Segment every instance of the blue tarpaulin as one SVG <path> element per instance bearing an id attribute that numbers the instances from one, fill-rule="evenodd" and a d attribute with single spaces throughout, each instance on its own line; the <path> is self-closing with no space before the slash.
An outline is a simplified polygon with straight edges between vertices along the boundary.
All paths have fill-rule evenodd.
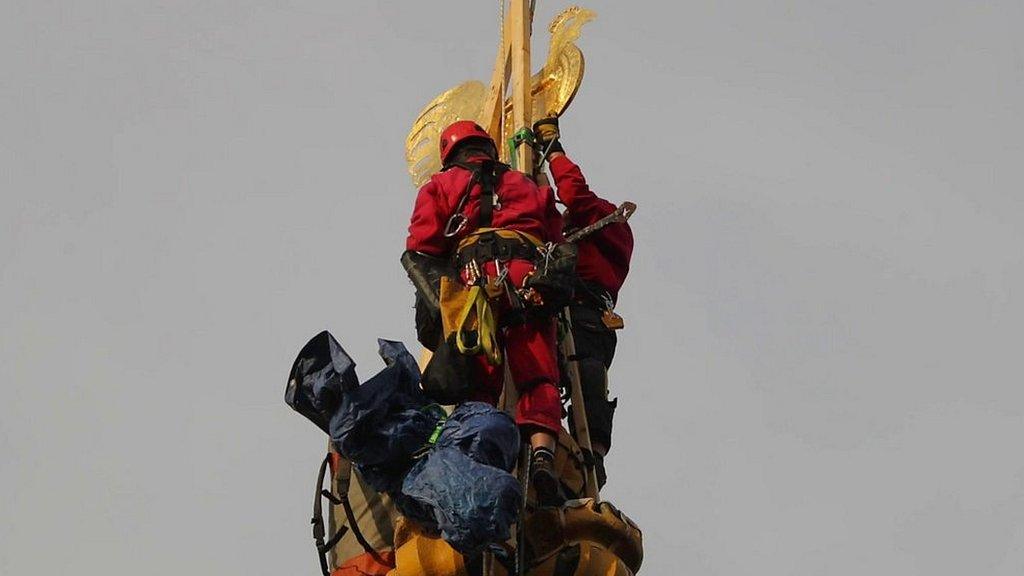
<path id="1" fill-rule="evenodd" d="M 436 427 L 439 419 L 434 412 L 423 409 L 430 403 L 418 387 L 419 373 L 416 362 L 401 343 L 379 340 L 380 355 L 387 365 L 385 369 L 345 395 L 338 408 L 330 418 L 329 431 L 331 438 L 339 452 L 358 466 L 368 483 L 379 491 L 396 492 L 400 490 L 402 477 L 412 464 L 412 456 L 422 448 Z"/>
<path id="2" fill-rule="evenodd" d="M 356 388 L 359 384 L 355 371 L 355 363 L 328 331 L 323 331 L 311 339 L 302 349 L 293 364 L 286 389 L 285 402 L 312 421 L 326 433 L 329 433 L 329 423 L 331 416 L 339 407 L 344 391 Z"/>
<path id="3" fill-rule="evenodd" d="M 354 363 L 330 334 L 324 331 L 303 348 L 293 366 L 285 401 L 328 433 L 339 452 L 354 463 L 367 482 L 377 490 L 389 493 L 402 513 L 436 531 L 460 553 L 476 552 L 490 543 L 503 541 L 509 537 L 509 526 L 515 521 L 522 497 L 520 486 L 511 473 L 518 453 L 519 433 L 511 417 L 486 403 L 468 402 L 457 406 L 448 417 L 420 391 L 418 365 L 402 343 L 379 339 L 379 352 L 387 367 L 361 385 L 355 377 Z"/>
<path id="4" fill-rule="evenodd" d="M 456 549 L 465 552 L 480 550 L 489 543 L 506 540 L 509 536 L 509 526 L 515 522 L 522 497 L 519 483 L 510 473 L 515 464 L 519 442 L 518 430 L 510 416 L 485 403 L 469 402 L 457 406 L 445 423 L 434 449 L 407 474 L 402 486 L 402 494 L 430 508 L 442 537 Z"/>

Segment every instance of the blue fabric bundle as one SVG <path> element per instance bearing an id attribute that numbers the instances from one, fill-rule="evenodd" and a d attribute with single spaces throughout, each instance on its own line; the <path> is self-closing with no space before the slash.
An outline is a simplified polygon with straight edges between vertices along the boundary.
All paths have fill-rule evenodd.
<path id="1" fill-rule="evenodd" d="M 481 550 L 490 543 L 508 539 L 510 525 L 515 522 L 522 497 L 520 485 L 510 473 L 515 464 L 519 442 L 519 434 L 514 422 L 507 414 L 485 403 L 469 402 L 457 406 L 445 423 L 434 448 L 409 471 L 402 485 L 402 493 L 430 510 L 440 535 L 459 552 L 468 553 Z"/>
<path id="2" fill-rule="evenodd" d="M 438 413 L 423 409 L 430 403 L 418 387 L 419 372 L 415 361 L 401 343 L 379 340 L 379 353 L 387 364 L 386 368 L 344 396 L 337 410 L 331 417 L 329 428 L 331 438 L 339 452 L 358 466 L 366 481 L 377 490 L 391 493 L 400 492 L 403 477 L 413 463 L 413 457 L 426 443 L 438 424 Z"/>
<path id="3" fill-rule="evenodd" d="M 285 394 L 285 401 L 294 409 L 305 416 L 325 432 L 329 434 L 329 424 L 331 417 L 339 407 L 345 390 L 355 389 L 359 384 L 355 371 L 355 363 L 347 354 L 329 332 L 323 331 L 315 336 L 303 347 L 292 366 Z"/>
<path id="4" fill-rule="evenodd" d="M 448 417 L 426 398 L 419 386 L 420 374 L 415 360 L 400 342 L 378 340 L 380 354 L 387 367 L 360 386 L 354 371 L 355 364 L 331 335 L 324 331 L 306 345 L 293 365 L 285 401 L 328 433 L 339 452 L 354 463 L 367 482 L 377 490 L 389 493 L 402 513 L 438 533 L 459 552 L 470 554 L 509 537 L 509 527 L 516 519 L 522 497 L 520 485 L 510 473 L 516 462 L 520 436 L 512 418 L 488 404 L 476 402 L 461 403 Z"/>

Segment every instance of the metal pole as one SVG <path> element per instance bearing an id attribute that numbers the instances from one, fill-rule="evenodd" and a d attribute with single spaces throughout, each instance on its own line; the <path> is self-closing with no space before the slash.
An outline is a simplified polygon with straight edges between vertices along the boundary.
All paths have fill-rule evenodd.
<path id="1" fill-rule="evenodd" d="M 526 548 L 526 515 L 527 507 L 526 503 L 531 471 L 531 449 L 529 443 L 523 442 L 521 449 L 519 463 L 520 484 L 522 488 L 523 497 L 517 523 L 516 536 L 515 566 L 516 576 L 524 576 L 526 572 L 525 560 Z"/>

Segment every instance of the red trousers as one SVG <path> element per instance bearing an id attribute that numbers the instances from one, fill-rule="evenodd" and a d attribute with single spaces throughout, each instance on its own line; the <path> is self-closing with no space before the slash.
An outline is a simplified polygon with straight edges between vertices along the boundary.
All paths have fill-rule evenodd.
<path id="1" fill-rule="evenodd" d="M 557 435 L 561 427 L 561 401 L 556 384 L 559 376 L 556 351 L 556 321 L 552 318 L 531 318 L 524 323 L 505 328 L 499 336 L 499 343 L 503 345 L 504 358 L 519 395 L 516 411 L 516 424 L 525 427 L 536 427 Z M 504 366 L 493 366 L 488 363 L 486 356 L 481 354 L 476 358 L 476 386 L 471 396 L 471 400 L 482 401 L 496 406 L 503 388 Z M 513 260 L 508 263 L 509 269 L 508 277 L 515 286 L 522 287 L 524 279 L 533 269 L 532 263 L 524 260 Z M 491 303 L 497 322 L 510 308 L 507 296 L 503 295 Z M 483 272 L 490 277 L 496 276 L 494 261 L 483 265 Z"/>

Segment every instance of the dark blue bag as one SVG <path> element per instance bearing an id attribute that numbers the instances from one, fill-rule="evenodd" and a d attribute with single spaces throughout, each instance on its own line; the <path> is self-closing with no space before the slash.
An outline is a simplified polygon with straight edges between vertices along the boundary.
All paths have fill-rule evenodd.
<path id="1" fill-rule="evenodd" d="M 522 497 L 520 486 L 515 477 L 503 470 L 477 462 L 456 448 L 436 448 L 424 459 L 416 464 L 407 475 L 402 486 L 402 494 L 431 509 L 437 528 L 444 540 L 460 553 L 469 554 L 480 551 L 489 543 L 506 541 L 510 535 L 510 527 L 516 520 Z"/>
<path id="2" fill-rule="evenodd" d="M 432 510 L 435 524 L 442 537 L 458 551 L 467 554 L 480 551 L 489 543 L 504 541 L 509 537 L 510 525 L 515 522 L 522 499 L 521 489 L 517 480 L 509 473 L 515 465 L 519 444 L 518 429 L 509 415 L 485 403 L 467 402 L 456 407 L 444 424 L 433 450 L 409 471 L 402 486 L 402 494 Z"/>
<path id="3" fill-rule="evenodd" d="M 388 366 L 358 387 L 346 393 L 329 423 L 329 433 L 334 444 L 340 453 L 357 465 L 369 484 L 379 491 L 396 492 L 400 489 L 402 478 L 413 463 L 413 456 L 422 449 L 437 426 L 439 418 L 438 412 L 423 409 L 430 404 L 419 388 L 419 371 L 415 361 L 401 343 L 379 339 L 379 353 Z"/>
<path id="4" fill-rule="evenodd" d="M 323 331 L 315 336 L 302 348 L 292 366 L 285 394 L 285 400 L 288 405 L 309 419 L 326 433 L 329 433 L 329 421 L 339 406 L 345 391 L 354 389 L 360 385 L 355 370 L 355 363 L 329 332 Z"/>
<path id="5" fill-rule="evenodd" d="M 458 551 L 467 554 L 478 552 L 489 544 L 506 540 L 523 498 L 518 481 L 509 473 L 515 465 L 520 440 L 517 426 L 509 415 L 485 403 L 473 402 L 462 403 L 448 416 L 419 389 L 420 373 L 414 358 L 400 342 L 378 340 L 379 352 L 387 367 L 360 386 L 354 371 L 355 364 L 330 334 L 322 331 L 305 346 L 294 363 L 286 394 L 286 402 L 328 433 L 337 450 L 357 467 L 367 483 L 377 490 L 391 495 L 399 510 L 428 530 L 436 531 Z"/>
<path id="6" fill-rule="evenodd" d="M 437 448 L 450 447 L 457 448 L 475 461 L 510 472 L 515 467 L 520 441 L 518 429 L 512 417 L 506 413 L 488 404 L 481 402 L 466 402 L 456 407 L 446 421 L 436 444 Z"/>

